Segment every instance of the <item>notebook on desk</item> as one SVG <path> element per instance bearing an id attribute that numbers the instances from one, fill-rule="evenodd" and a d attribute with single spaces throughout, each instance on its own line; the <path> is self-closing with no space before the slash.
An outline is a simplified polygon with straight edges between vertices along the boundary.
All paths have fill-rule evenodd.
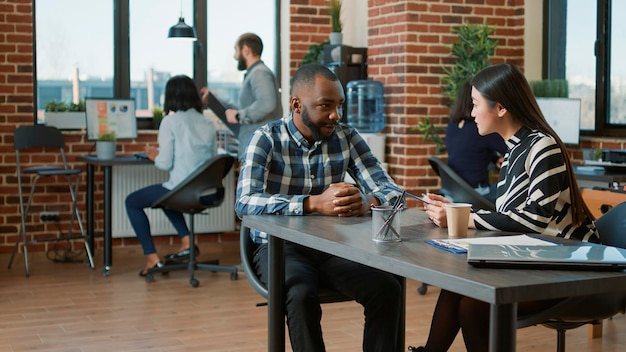
<path id="1" fill-rule="evenodd" d="M 592 244 L 547 246 L 523 245 L 497 245 L 469 244 L 467 262 L 476 267 L 535 269 L 571 270 L 616 271 L 626 269 L 626 249 Z"/>

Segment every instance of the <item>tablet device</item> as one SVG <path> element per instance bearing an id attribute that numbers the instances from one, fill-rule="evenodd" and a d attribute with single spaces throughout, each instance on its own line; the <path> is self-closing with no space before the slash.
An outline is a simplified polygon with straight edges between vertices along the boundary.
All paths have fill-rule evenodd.
<path id="1" fill-rule="evenodd" d="M 226 115 L 226 109 L 218 99 L 210 92 L 209 92 L 208 96 L 207 107 L 211 109 L 220 120 L 230 129 L 232 133 L 237 137 L 239 129 L 239 124 L 233 124 L 228 122 Z"/>

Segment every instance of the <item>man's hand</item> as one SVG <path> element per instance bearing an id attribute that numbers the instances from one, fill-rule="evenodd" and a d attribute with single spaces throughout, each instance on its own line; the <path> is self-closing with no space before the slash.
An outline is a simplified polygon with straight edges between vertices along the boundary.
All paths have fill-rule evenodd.
<path id="1" fill-rule="evenodd" d="M 204 105 L 206 105 L 208 101 L 209 94 L 209 90 L 208 87 L 204 87 L 199 90 L 200 97 L 203 104 Z"/>
<path id="2" fill-rule="evenodd" d="M 233 109 L 228 109 L 225 111 L 226 117 L 228 122 L 232 124 L 238 124 L 239 122 L 239 120 L 237 118 L 238 111 Z"/>
<path id="3" fill-rule="evenodd" d="M 346 183 L 331 184 L 329 188 L 325 190 L 322 194 L 308 197 L 305 201 L 305 206 L 306 212 L 317 212 L 326 215 L 336 215 L 341 217 L 350 216 L 358 216 L 367 213 L 370 208 L 370 199 L 366 196 L 354 185 Z"/>

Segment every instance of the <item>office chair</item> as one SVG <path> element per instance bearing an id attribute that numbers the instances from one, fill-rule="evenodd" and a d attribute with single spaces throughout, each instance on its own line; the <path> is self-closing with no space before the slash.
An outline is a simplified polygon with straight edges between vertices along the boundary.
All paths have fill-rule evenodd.
<path id="1" fill-rule="evenodd" d="M 253 254 L 257 247 L 250 236 L 250 229 L 246 227 L 242 226 L 240 230 L 240 253 L 242 266 L 248 280 L 257 293 L 267 300 L 268 296 L 268 290 L 266 286 L 259 278 L 254 267 L 253 259 Z M 318 292 L 319 299 L 321 304 L 330 303 L 352 301 L 353 299 L 329 288 L 322 288 Z M 398 339 L 401 343 L 396 350 L 400 351 L 404 351 L 405 332 L 404 331 L 404 317 L 401 317 L 401 322 L 398 333 Z M 256 303 L 256 306 L 262 306 L 267 305 L 267 302 Z"/>
<path id="2" fill-rule="evenodd" d="M 260 280 L 256 273 L 252 259 L 255 250 L 257 246 L 252 240 L 250 236 L 250 229 L 242 226 L 240 230 L 240 254 L 243 268 L 250 283 L 257 293 L 267 299 L 268 297 L 268 291 L 265 285 Z M 319 291 L 320 303 L 328 303 L 350 301 L 353 299 L 338 292 L 333 290 L 324 288 Z M 258 303 L 257 306 L 267 305 L 265 301 L 264 303 Z"/>
<path id="3" fill-rule="evenodd" d="M 163 208 L 176 210 L 189 215 L 190 245 L 194 247 L 195 241 L 194 216 L 210 208 L 220 206 L 224 199 L 224 187 L 222 183 L 223 179 L 231 169 L 235 160 L 231 155 L 221 154 L 208 160 L 199 167 L 180 184 L 151 205 L 152 208 Z M 194 270 L 205 270 L 215 272 L 231 272 L 231 280 L 237 280 L 237 266 L 221 266 L 217 260 L 200 263 L 196 262 L 195 251 L 191 250 L 188 262 L 170 264 L 166 263 L 163 267 L 150 269 L 146 276 L 146 282 L 153 282 L 155 273 L 166 273 L 177 270 L 188 270 L 190 277 L 190 283 L 192 287 L 197 287 L 200 283 L 194 276 Z"/>
<path id="4" fill-rule="evenodd" d="M 19 233 L 7 268 L 11 269 L 12 263 L 21 241 L 24 249 L 25 273 L 29 278 L 28 245 L 43 242 L 49 242 L 68 241 L 76 239 L 83 239 L 87 256 L 88 265 L 93 269 L 94 263 L 89 243 L 76 202 L 76 194 L 78 190 L 79 179 L 82 169 L 69 168 L 67 162 L 64 150 L 64 136 L 56 127 L 32 125 L 34 126 L 18 126 L 14 133 L 14 144 L 16 156 L 16 163 L 21 221 Z M 42 192 L 37 189 L 37 183 L 41 177 L 58 177 L 65 177 L 71 199 L 71 216 L 68 236 L 42 239 L 33 239 L 29 241 L 27 237 L 26 220 L 36 191 Z M 38 148 L 38 157 L 42 156 L 42 149 L 58 149 L 58 158 L 54 154 L 55 160 L 59 160 L 62 165 L 36 165 L 22 169 L 20 160 L 23 155 L 23 150 L 32 148 Z M 24 199 L 22 177 L 27 175 L 31 176 L 30 193 L 25 205 Z M 75 216 L 81 233 L 81 236 L 72 236 L 72 232 Z"/>
<path id="5" fill-rule="evenodd" d="M 566 330 L 573 329 L 588 324 L 600 324 L 602 320 L 609 318 L 619 313 L 624 313 L 626 309 L 626 292 L 611 293 L 567 298 L 542 312 L 518 318 L 517 327 L 521 328 L 539 324 L 557 330 L 557 352 L 565 352 L 565 336 Z M 613 208 L 599 218 L 595 222 L 602 244 L 617 247 L 626 248 L 626 201 Z"/>
<path id="6" fill-rule="evenodd" d="M 431 155 L 428 160 L 432 168 L 439 176 L 441 180 L 441 187 L 440 192 L 445 196 L 452 198 L 454 202 L 471 203 L 473 209 L 495 210 L 495 205 L 490 201 L 479 193 L 464 180 L 445 162 L 439 158 Z"/>

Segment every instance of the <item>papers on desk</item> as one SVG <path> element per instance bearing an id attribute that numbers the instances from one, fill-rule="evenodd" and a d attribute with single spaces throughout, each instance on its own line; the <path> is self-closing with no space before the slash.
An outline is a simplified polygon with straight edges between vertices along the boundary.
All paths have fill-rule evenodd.
<path id="1" fill-rule="evenodd" d="M 556 243 L 532 237 L 523 234 L 521 235 L 486 237 L 467 238 L 449 239 L 438 239 L 426 240 L 425 242 L 441 249 L 457 254 L 462 254 L 467 253 L 470 243 L 475 244 L 502 245 L 541 245 L 552 246 L 557 245 Z"/>

